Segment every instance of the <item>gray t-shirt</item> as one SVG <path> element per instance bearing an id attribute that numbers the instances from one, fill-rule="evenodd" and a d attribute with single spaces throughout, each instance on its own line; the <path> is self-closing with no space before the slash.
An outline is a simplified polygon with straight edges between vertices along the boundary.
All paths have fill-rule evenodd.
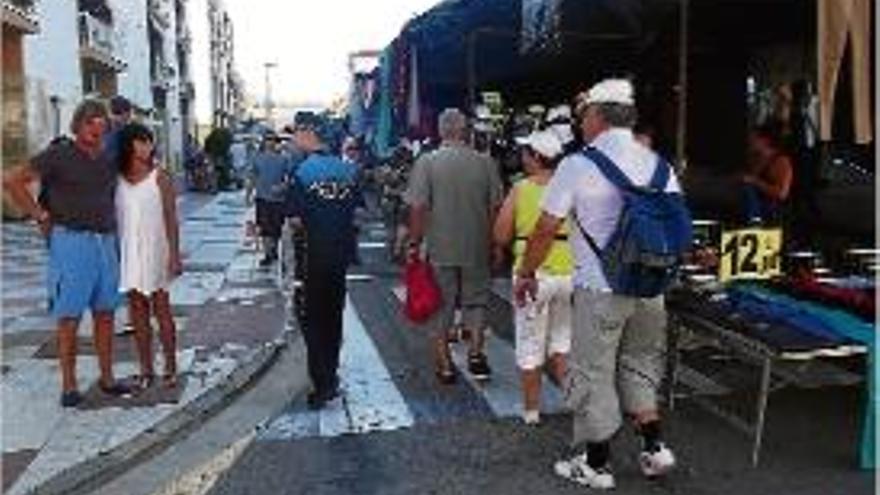
<path id="1" fill-rule="evenodd" d="M 414 166 L 405 198 L 409 205 L 426 205 L 429 210 L 427 233 L 428 253 L 433 262 L 439 266 L 461 266 L 488 270 L 493 216 L 494 211 L 502 201 L 503 191 L 496 164 L 492 158 L 463 145 L 445 144 L 437 150 L 421 157 Z"/>
<path id="2" fill-rule="evenodd" d="M 117 182 L 117 169 L 107 153 L 102 153 L 93 158 L 68 139 L 63 139 L 54 142 L 30 160 L 31 167 L 40 175 L 44 192 L 40 202 L 49 211 L 53 223 L 77 230 L 100 232 L 113 232 L 116 228 L 114 196 Z"/>
<path id="3" fill-rule="evenodd" d="M 284 154 L 273 152 L 261 152 L 254 158 L 252 171 L 255 181 L 255 194 L 256 198 L 267 201 L 276 202 L 280 202 L 284 201 L 286 188 L 284 182 L 290 167 L 290 163 L 288 159 Z"/>

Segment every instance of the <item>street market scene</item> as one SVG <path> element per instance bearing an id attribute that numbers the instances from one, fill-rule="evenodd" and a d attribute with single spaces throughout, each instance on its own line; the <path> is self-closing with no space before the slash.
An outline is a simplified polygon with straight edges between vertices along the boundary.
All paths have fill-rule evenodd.
<path id="1" fill-rule="evenodd" d="M 868 495 L 877 491 L 877 276 L 880 254 L 876 233 L 876 3 L 871 0 L 374 0 L 370 2 L 250 0 L 0 0 L 3 29 L 2 228 L 0 328 L 0 493 L 125 495 L 350 494 L 667 494 Z"/>

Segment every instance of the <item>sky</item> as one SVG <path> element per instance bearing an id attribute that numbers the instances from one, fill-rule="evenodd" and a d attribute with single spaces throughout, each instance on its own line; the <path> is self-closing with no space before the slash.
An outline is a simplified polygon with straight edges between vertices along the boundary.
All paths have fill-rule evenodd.
<path id="1" fill-rule="evenodd" d="M 368 49 L 382 49 L 395 38 L 407 20 L 436 4 L 440 0 L 225 0 L 225 4 L 234 25 L 236 66 L 245 80 L 246 91 L 258 101 L 263 102 L 265 91 L 265 62 L 273 62 L 278 66 L 270 71 L 273 100 L 297 103 L 314 102 L 328 105 L 334 98 L 345 95 L 348 85 L 348 53 Z"/>

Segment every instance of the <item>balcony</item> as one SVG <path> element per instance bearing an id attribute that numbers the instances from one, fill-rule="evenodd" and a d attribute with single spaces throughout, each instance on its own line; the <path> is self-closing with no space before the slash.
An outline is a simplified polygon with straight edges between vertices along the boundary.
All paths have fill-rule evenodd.
<path id="1" fill-rule="evenodd" d="M 152 72 L 151 77 L 151 84 L 154 91 L 166 92 L 170 90 L 172 86 L 172 82 L 175 75 L 175 70 L 171 65 L 158 63 L 157 62 L 156 67 Z"/>
<path id="2" fill-rule="evenodd" d="M 111 24 L 98 18 L 88 12 L 81 12 L 79 19 L 79 29 L 80 55 L 84 60 L 88 60 L 114 72 L 122 72 L 126 67 L 126 63 L 115 55 L 113 43 L 113 29 Z"/>
<path id="3" fill-rule="evenodd" d="M 2 21 L 4 25 L 8 25 L 14 29 L 25 34 L 35 34 L 39 32 L 39 19 L 35 8 L 36 0 L 0 0 L 2 4 Z"/>
<path id="4" fill-rule="evenodd" d="M 180 33 L 178 35 L 177 41 L 180 48 L 181 52 L 186 53 L 191 53 L 192 49 L 192 38 L 188 28 Z"/>
<path id="5" fill-rule="evenodd" d="M 181 99 L 189 100 L 193 100 L 195 97 L 195 85 L 193 81 L 186 79 L 188 80 L 181 81 L 180 88 L 180 95 Z"/>
<path id="6" fill-rule="evenodd" d="M 164 0 L 150 0 L 148 4 L 149 18 L 160 31 L 167 31 L 171 26 L 170 13 L 163 8 Z"/>

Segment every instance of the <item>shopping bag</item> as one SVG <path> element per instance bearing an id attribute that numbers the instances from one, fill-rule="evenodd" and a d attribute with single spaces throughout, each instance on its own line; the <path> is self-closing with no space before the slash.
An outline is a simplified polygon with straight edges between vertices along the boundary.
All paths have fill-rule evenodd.
<path id="1" fill-rule="evenodd" d="M 404 282 L 406 290 L 405 315 L 413 323 L 424 323 L 435 313 L 439 310 L 442 302 L 442 295 L 435 279 L 432 268 L 429 262 L 423 259 L 417 254 L 412 254 L 407 261 L 404 273 Z"/>

